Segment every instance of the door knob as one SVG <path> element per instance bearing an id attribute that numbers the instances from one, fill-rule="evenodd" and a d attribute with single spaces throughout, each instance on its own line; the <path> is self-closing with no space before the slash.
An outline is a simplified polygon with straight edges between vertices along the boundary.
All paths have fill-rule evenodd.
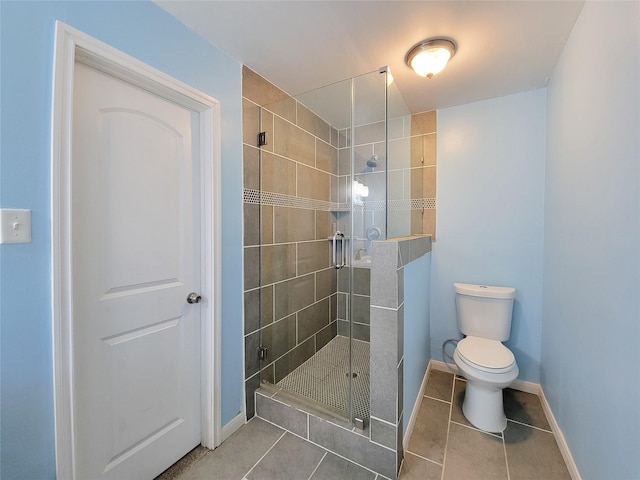
<path id="1" fill-rule="evenodd" d="M 202 299 L 201 295 L 195 292 L 192 292 L 188 294 L 187 298 L 187 302 L 190 304 L 200 303 L 200 302 Z"/>

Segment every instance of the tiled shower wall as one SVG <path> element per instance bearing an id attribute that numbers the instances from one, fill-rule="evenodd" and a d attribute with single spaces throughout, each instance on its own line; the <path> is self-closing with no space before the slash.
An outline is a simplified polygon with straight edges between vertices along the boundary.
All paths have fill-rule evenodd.
<path id="1" fill-rule="evenodd" d="M 436 235 L 436 185 L 437 163 L 437 114 L 435 110 L 411 115 L 410 155 L 411 163 L 411 199 L 424 199 L 421 203 L 411 210 L 411 234 L 430 234 L 435 241 Z"/>
<path id="2" fill-rule="evenodd" d="M 245 381 L 247 400 L 247 418 L 254 415 L 254 391 L 260 386 L 260 372 L 265 380 L 276 383 L 309 358 L 337 334 L 337 273 L 331 266 L 329 238 L 337 221 L 332 209 L 337 204 L 338 131 L 285 93 L 245 66 L 243 72 L 244 213 Z M 267 361 L 259 362 L 257 354 L 259 345 L 267 347 Z M 257 147 L 258 132 L 267 132 L 268 145 Z"/>

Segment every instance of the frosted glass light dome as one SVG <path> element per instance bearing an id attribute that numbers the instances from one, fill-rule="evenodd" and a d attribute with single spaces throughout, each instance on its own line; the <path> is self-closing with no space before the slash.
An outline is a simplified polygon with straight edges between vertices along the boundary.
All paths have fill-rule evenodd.
<path id="1" fill-rule="evenodd" d="M 433 39 L 423 41 L 416 45 L 407 54 L 405 60 L 408 65 L 420 76 L 430 78 L 444 69 L 448 62 L 453 56 L 456 50 L 455 44 L 449 40 L 443 39 Z"/>

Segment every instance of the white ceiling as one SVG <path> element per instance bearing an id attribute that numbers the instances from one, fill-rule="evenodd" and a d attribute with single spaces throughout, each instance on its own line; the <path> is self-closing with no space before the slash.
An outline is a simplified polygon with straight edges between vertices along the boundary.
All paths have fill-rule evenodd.
<path id="1" fill-rule="evenodd" d="M 293 96 L 352 77 L 376 70 L 387 64 L 409 109 L 413 113 L 452 106 L 544 87 L 584 2 L 582 1 L 274 1 L 226 1 L 156 0 L 157 4 L 227 53 Z M 458 51 L 445 70 L 431 79 L 419 77 L 405 65 L 404 58 L 408 49 L 420 41 L 435 36 L 444 36 L 456 39 Z"/>

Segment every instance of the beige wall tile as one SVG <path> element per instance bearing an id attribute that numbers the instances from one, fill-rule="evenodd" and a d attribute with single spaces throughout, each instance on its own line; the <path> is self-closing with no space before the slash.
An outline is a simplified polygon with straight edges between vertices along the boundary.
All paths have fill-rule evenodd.
<path id="1" fill-rule="evenodd" d="M 260 280 L 259 276 L 260 266 L 260 247 L 248 247 L 244 248 L 244 287 L 246 291 L 260 286 Z"/>
<path id="2" fill-rule="evenodd" d="M 296 248 L 294 243 L 289 244 L 275 245 L 261 247 L 261 267 L 262 285 L 266 285 L 295 277 L 296 273 Z"/>
<path id="3" fill-rule="evenodd" d="M 310 134 L 298 127 L 278 117 L 274 117 L 274 151 L 275 153 L 308 165 L 315 166 L 315 138 Z"/>
<path id="4" fill-rule="evenodd" d="M 242 84 L 243 96 L 257 104 L 263 106 L 279 102 L 289 97 L 289 95 L 244 65 L 242 75 L 243 73 Z"/>
<path id="5" fill-rule="evenodd" d="M 423 191 L 424 173 L 425 168 L 413 168 L 410 170 L 411 180 L 411 199 L 419 199 L 424 197 Z"/>
<path id="6" fill-rule="evenodd" d="M 280 193 L 290 195 L 295 195 L 296 189 L 296 163 L 290 160 L 266 152 L 262 152 L 262 191 L 269 192 Z"/>
<path id="7" fill-rule="evenodd" d="M 409 168 L 411 161 L 411 143 L 410 138 L 401 138 L 403 139 L 392 140 L 388 142 L 388 166 L 389 170 Z"/>
<path id="8" fill-rule="evenodd" d="M 243 143 L 253 146 L 257 146 L 257 136 L 260 130 L 259 111 L 259 106 L 243 98 Z"/>
<path id="9" fill-rule="evenodd" d="M 316 167 L 329 173 L 337 174 L 338 152 L 336 148 L 330 144 L 326 143 L 322 140 L 316 139 Z"/>
<path id="10" fill-rule="evenodd" d="M 320 299 L 334 295 L 337 291 L 337 271 L 333 267 L 328 269 L 322 270 L 316 272 L 316 298 Z"/>
<path id="11" fill-rule="evenodd" d="M 339 135 L 338 142 L 338 148 L 345 148 L 350 147 L 350 128 L 347 128 L 339 130 L 338 135 Z"/>
<path id="12" fill-rule="evenodd" d="M 404 183 L 404 170 L 393 170 L 388 172 L 388 200 L 400 200 L 405 198 Z"/>
<path id="13" fill-rule="evenodd" d="M 423 150 L 424 166 L 437 165 L 437 135 L 435 134 L 423 135 Z"/>
<path id="14" fill-rule="evenodd" d="M 339 177 L 332 175 L 331 176 L 330 182 L 331 194 L 331 202 L 338 202 L 339 200 Z"/>
<path id="15" fill-rule="evenodd" d="M 341 203 L 345 203 L 349 197 L 351 192 L 349 181 L 349 177 L 345 176 L 340 176 L 342 177 L 338 177 L 338 201 Z"/>
<path id="16" fill-rule="evenodd" d="M 437 118 L 437 113 L 434 109 L 434 111 L 423 112 L 421 113 L 411 115 L 411 135 L 418 135 L 436 132 Z"/>
<path id="17" fill-rule="evenodd" d="M 260 243 L 260 205 L 245 203 L 243 207 L 244 229 L 244 246 L 257 245 Z"/>
<path id="18" fill-rule="evenodd" d="M 273 285 L 269 285 L 261 288 L 260 294 L 261 308 L 261 322 L 262 326 L 268 325 L 273 322 L 274 316 L 274 289 Z"/>
<path id="19" fill-rule="evenodd" d="M 329 299 L 326 298 L 302 310 L 297 315 L 297 324 L 298 338 L 297 340 L 299 343 L 314 335 L 328 325 L 330 321 L 330 312 Z"/>
<path id="20" fill-rule="evenodd" d="M 297 243 L 298 255 L 298 273 L 301 275 L 315 272 L 319 270 L 325 269 L 330 266 L 330 243 L 326 240 L 320 240 L 318 241 Z"/>
<path id="21" fill-rule="evenodd" d="M 379 142 L 384 140 L 385 132 L 385 122 L 376 122 L 368 124 L 355 127 L 354 145 L 361 145 L 363 144 Z"/>
<path id="22" fill-rule="evenodd" d="M 274 119 L 274 115 L 269 111 L 263 108 L 261 114 L 261 131 L 266 132 L 267 136 L 267 144 L 260 148 L 265 151 L 273 152 L 274 136 L 274 129 L 273 125 Z"/>
<path id="23" fill-rule="evenodd" d="M 299 165 L 297 175 L 297 194 L 299 197 L 310 198 L 319 200 L 330 201 L 330 176 L 329 174 L 313 168 L 307 167 L 303 165 Z"/>
<path id="24" fill-rule="evenodd" d="M 326 239 L 334 233 L 332 224 L 337 222 L 336 221 L 332 213 L 327 211 L 315 210 L 316 220 L 316 239 L 321 240 Z"/>
<path id="25" fill-rule="evenodd" d="M 423 210 L 411 210 L 411 235 L 419 235 L 423 233 Z"/>
<path id="26" fill-rule="evenodd" d="M 314 303 L 315 299 L 315 275 L 311 274 L 279 283 L 275 285 L 275 306 L 276 320 L 284 317 Z"/>
<path id="27" fill-rule="evenodd" d="M 415 136 L 410 138 L 410 167 L 419 167 L 423 166 L 423 145 L 424 141 L 422 136 Z"/>
<path id="28" fill-rule="evenodd" d="M 297 102 L 297 125 L 319 138 L 328 143 L 331 141 L 331 136 L 330 125 L 317 115 L 299 102 Z"/>
<path id="29" fill-rule="evenodd" d="M 260 153 L 258 149 L 247 145 L 243 145 L 243 187 L 257 190 L 260 188 L 260 172 L 259 157 Z"/>
<path id="30" fill-rule="evenodd" d="M 425 209 L 423 216 L 423 234 L 432 234 L 432 240 L 436 240 L 436 209 Z"/>
<path id="31" fill-rule="evenodd" d="M 437 167 L 432 166 L 430 167 L 424 167 L 422 170 L 423 185 L 422 190 L 422 197 L 411 197 L 414 198 L 436 198 L 436 177 Z"/>
<path id="32" fill-rule="evenodd" d="M 262 244 L 270 244 L 274 243 L 274 211 L 273 213 L 274 207 L 267 205 L 261 205 L 262 225 L 262 239 L 261 237 Z"/>
<path id="33" fill-rule="evenodd" d="M 348 175 L 351 169 L 351 165 L 350 148 L 341 148 L 338 152 L 338 175 Z"/>
<path id="34" fill-rule="evenodd" d="M 339 133 L 337 129 L 333 127 L 331 127 L 331 142 L 330 140 L 331 145 L 332 145 L 337 148 L 339 147 Z"/>
<path id="35" fill-rule="evenodd" d="M 290 122 L 295 124 L 296 120 L 296 100 L 290 97 L 284 99 L 273 103 L 267 104 L 263 107 L 267 110 L 274 113 L 278 116 L 282 117 Z"/>
<path id="36" fill-rule="evenodd" d="M 280 243 L 295 242 L 315 239 L 315 215 L 314 210 L 306 209 L 283 207 L 274 207 L 274 243 Z"/>

